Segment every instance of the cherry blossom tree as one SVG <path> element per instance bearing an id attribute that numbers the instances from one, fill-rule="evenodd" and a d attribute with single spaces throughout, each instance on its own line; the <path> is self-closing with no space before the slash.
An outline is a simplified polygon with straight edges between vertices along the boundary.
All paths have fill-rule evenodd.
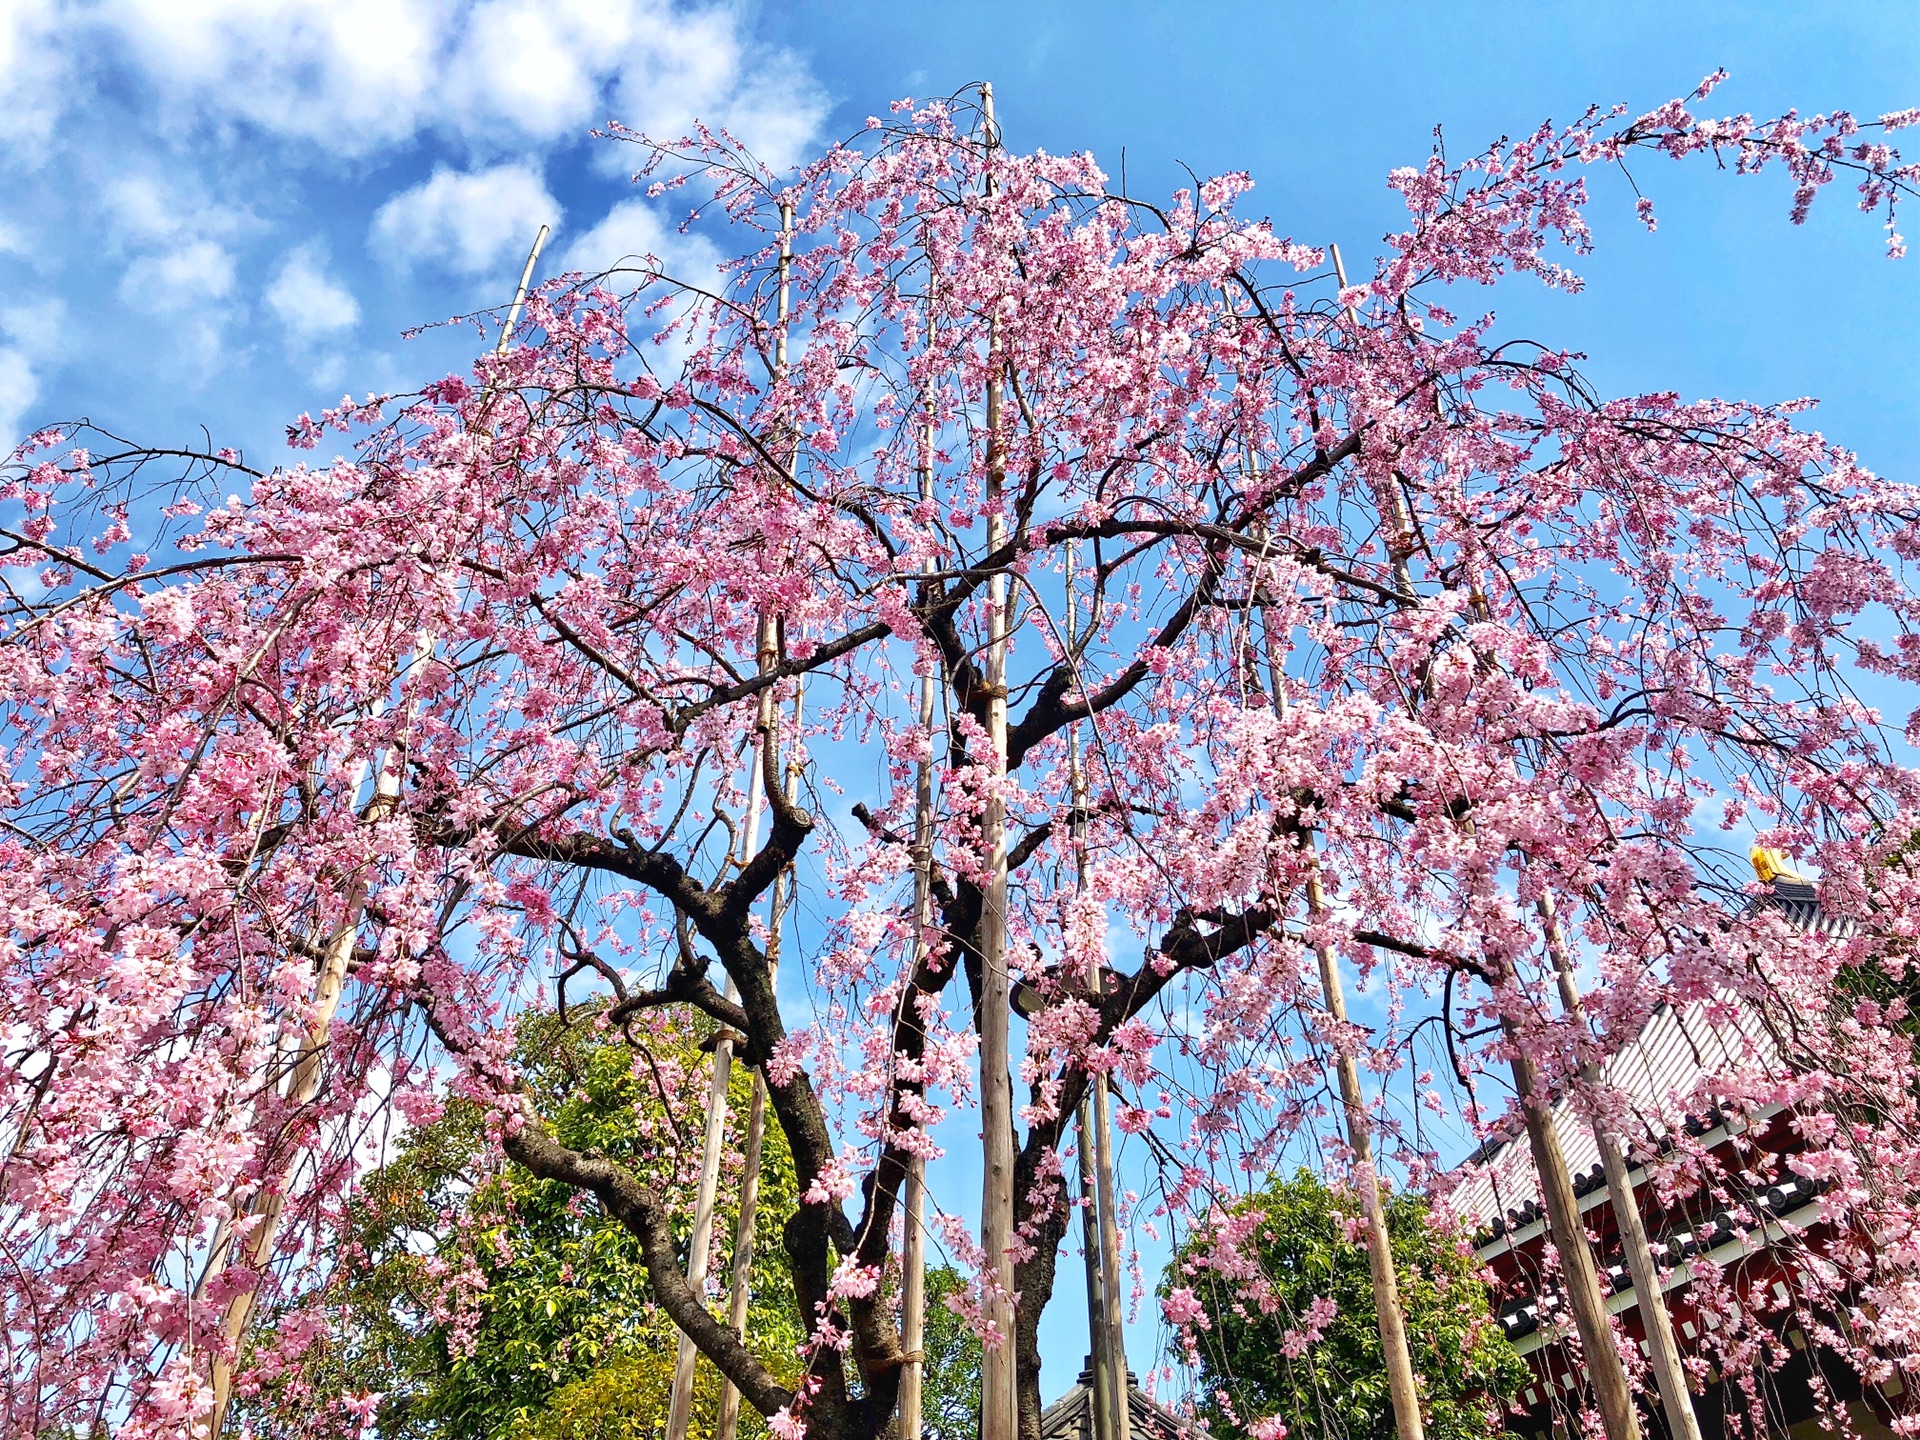
<path id="1" fill-rule="evenodd" d="M 1907 1033 L 1835 998 L 1849 970 L 1904 971 L 1915 924 L 1920 786 L 1879 703 L 1920 676 L 1920 492 L 1875 477 L 1788 406 L 1594 391 L 1569 352 L 1500 335 L 1483 292 L 1517 280 L 1577 291 L 1589 173 L 1659 155 L 1790 177 L 1795 219 L 1837 177 L 1889 223 L 1917 179 L 1884 138 L 1920 116 L 1698 116 L 1714 80 L 1642 117 L 1615 110 L 1390 176 L 1409 218 L 1358 284 L 1331 286 L 1324 252 L 1246 216 L 1249 178 L 1228 174 L 1157 203 L 1118 191 L 1091 157 L 1012 153 L 959 101 L 897 109 L 797 173 L 772 175 L 721 133 L 639 145 L 644 175 L 740 254 L 715 280 L 634 270 L 548 282 L 470 374 L 301 419 L 292 439 L 342 457 L 261 473 L 236 454 L 159 452 L 70 426 L 36 435 L 5 475 L 4 819 L 0 1217 L 8 1433 L 178 1434 L 220 1425 L 228 1389 L 286 1373 L 317 1334 L 347 1198 L 397 1126 L 429 1120 L 450 1094 L 484 1107 L 499 1152 L 635 1234 L 659 1305 L 777 1433 L 865 1440 L 890 1426 L 904 1355 L 894 1301 L 903 1180 L 926 1159 L 938 1233 L 975 1275 L 961 1308 L 1014 1365 L 1020 1435 L 1038 1434 L 1041 1326 L 1070 1222 L 1069 1121 L 1098 1073 L 1154 1163 L 1166 1223 L 1202 1222 L 1309 1140 L 1429 1188 L 1443 1158 L 1396 1096 L 1488 1133 L 1573 1092 L 1600 1118 L 1618 1101 L 1584 1076 L 1658 1004 L 1742 1001 L 1772 1018 L 1783 1045 L 1728 1057 L 1690 1103 L 1789 1107 L 1818 1147 L 1830 1228 L 1796 1302 L 1865 1374 L 1907 1364 L 1920 1310 L 1920 1113 Z M 560 1142 L 513 1067 L 515 1017 L 542 1005 L 642 1043 L 650 1011 L 698 1012 L 761 1079 L 803 1199 L 779 1236 L 811 1334 L 799 1388 L 781 1385 L 687 1278 L 673 1239 L 699 1157 L 645 1171 Z M 978 1103 L 980 1008 L 1010 979 L 1022 986 L 1008 1255 L 984 1254 L 939 1178 L 937 1126 Z M 1821 869 L 1826 904 L 1858 922 L 1844 943 L 1804 937 L 1730 899 L 1720 831 L 1746 826 Z M 1728 1291 L 1729 1367 L 1765 1368 L 1762 1301 Z M 1362 977 L 1365 1003 L 1336 1021 L 1321 981 L 1330 956 Z M 1347 1058 L 1367 1077 L 1363 1107 L 1327 1099 L 1329 1064 Z M 1685 1149 L 1663 1159 L 1671 1186 L 1731 1183 Z M 375 1402 L 340 1394 L 313 1423 L 355 1431 Z M 1554 950 L 1573 946 L 1581 1010 L 1559 1008 Z M 915 845 L 916 767 L 931 771 L 931 839 Z M 790 917 L 785 977 L 770 965 L 775 895 Z M 289 1316 L 268 1335 L 248 1323 L 263 1291 Z M 1417 1058 L 1437 1034 L 1453 1057 L 1439 1080 Z M 1640 1383 L 1600 1333 L 1588 1353 Z"/>

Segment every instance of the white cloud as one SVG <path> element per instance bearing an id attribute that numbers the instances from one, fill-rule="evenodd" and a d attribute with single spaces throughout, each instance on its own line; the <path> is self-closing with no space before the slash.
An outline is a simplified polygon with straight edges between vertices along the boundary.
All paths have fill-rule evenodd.
<path id="1" fill-rule="evenodd" d="M 588 128 L 611 118 L 677 135 L 695 117 L 730 127 L 776 162 L 791 160 L 825 116 L 822 93 L 791 54 L 753 43 L 741 8 L 725 3 L 676 4 L 673 0 L 104 0 L 0 0 L 57 22 L 69 49 L 93 62 L 103 40 L 133 60 L 174 125 L 239 122 L 348 156 L 365 155 L 433 131 L 483 147 L 517 149 L 582 138 Z M 50 88 L 60 56 L 49 43 L 17 68 L 43 90 Z"/>
<path id="2" fill-rule="evenodd" d="M 102 194 L 106 209 L 122 235 L 137 242 L 171 239 L 182 227 L 184 206 L 164 192 L 158 180 L 150 173 L 119 175 L 104 187 Z"/>
<path id="3" fill-rule="evenodd" d="M 134 259 L 125 272 L 119 286 L 120 297 L 130 306 L 154 314 L 169 315 L 202 309 L 231 295 L 236 279 L 234 260 L 224 247 L 211 240 L 198 240 Z"/>
<path id="4" fill-rule="evenodd" d="M 462 275 L 482 275 L 527 250 L 540 224 L 557 225 L 563 211 L 534 170 L 524 164 L 505 164 L 467 174 L 439 167 L 427 181 L 398 194 L 383 205 L 374 218 L 371 234 L 375 248 L 403 263 L 431 262 Z"/>
<path id="5" fill-rule="evenodd" d="M 60 354 L 66 348 L 67 308 L 65 301 L 58 296 L 40 296 L 22 300 L 0 310 L 0 329 L 30 356 L 36 359 Z"/>
<path id="6" fill-rule="evenodd" d="M 0 136 L 35 151 L 49 138 L 63 102 L 66 57 L 54 41 L 63 18 L 57 0 L 0 0 Z"/>
<path id="7" fill-rule="evenodd" d="M 99 196 L 116 242 L 132 248 L 159 248 L 207 239 L 230 240 L 260 228 L 258 221 L 246 212 L 208 197 L 200 177 L 184 167 L 167 165 L 155 159 L 137 170 L 124 170 L 101 183 Z"/>
<path id="8" fill-rule="evenodd" d="M 795 160 L 817 134 L 827 109 L 823 93 L 795 55 L 757 40 L 754 7 L 737 0 L 0 0 L 0 171 L 13 198 L 0 222 L 0 347 L 9 393 L 70 393 L 108 359 L 199 386 L 239 378 L 238 364 L 264 340 L 307 376 L 405 387 L 418 363 L 373 345 L 357 315 L 398 309 L 398 324 L 448 303 L 431 270 L 504 299 L 537 226 L 564 218 L 546 176 L 579 175 L 571 156 L 591 129 L 613 119 L 670 138 L 698 119 L 733 130 L 771 164 Z M 551 251 L 595 269 L 630 253 L 655 252 L 673 273 L 698 281 L 711 275 L 712 243 L 675 234 L 646 203 L 580 199 L 561 191 L 580 214 Z M 397 157 L 424 183 L 361 208 L 361 184 Z M 368 228 L 369 248 L 415 275 L 382 274 L 341 242 L 339 221 Z M 609 173 L 634 163 L 624 146 L 583 147 Z M 335 237 L 332 256 L 299 245 L 324 229 Z M 266 390 L 282 382 L 263 371 L 244 388 Z"/>
<path id="9" fill-rule="evenodd" d="M 0 349 L 0 449 L 9 450 L 22 438 L 20 428 L 39 396 L 39 382 L 25 356 L 14 348 Z"/>
<path id="10" fill-rule="evenodd" d="M 646 200 L 635 198 L 619 202 L 594 227 L 574 241 L 565 252 L 562 263 L 564 269 L 596 274 L 621 266 L 637 269 L 645 268 L 645 257 L 654 256 L 672 277 L 697 283 L 710 283 L 721 256 L 715 246 L 703 236 L 682 234 L 663 220 L 659 211 Z"/>
<path id="11" fill-rule="evenodd" d="M 326 272 L 319 246 L 310 243 L 292 251 L 265 292 L 265 302 L 292 340 L 311 340 L 350 328 L 359 321 L 360 309 L 352 293 Z"/>
<path id="12" fill-rule="evenodd" d="M 619 66 L 609 114 L 636 130 L 669 140 L 684 132 L 695 118 L 712 125 L 724 125 L 764 161 L 779 167 L 797 160 L 827 115 L 825 96 L 803 64 L 789 52 L 753 47 L 730 12 L 711 8 L 676 14 L 670 11 L 640 33 Z"/>
<path id="13" fill-rule="evenodd" d="M 440 101 L 449 113 L 470 117 L 468 122 L 511 127 L 535 139 L 577 135 L 608 117 L 596 111 L 601 89 L 643 32 L 659 22 L 648 6 L 594 0 L 492 0 L 475 6 L 448 69 Z"/>
<path id="14" fill-rule="evenodd" d="M 200 117 L 250 123 L 272 133 L 317 143 L 353 155 L 403 141 L 419 129 L 430 106 L 430 89 L 459 6 L 439 0 L 109 0 L 97 13 L 102 27 L 158 86 L 160 103 L 188 122 Z"/>

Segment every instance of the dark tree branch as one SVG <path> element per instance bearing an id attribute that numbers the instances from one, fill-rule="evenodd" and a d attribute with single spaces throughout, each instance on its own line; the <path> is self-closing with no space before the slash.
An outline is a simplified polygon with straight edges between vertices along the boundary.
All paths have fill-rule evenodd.
<path id="1" fill-rule="evenodd" d="M 502 1146 L 509 1157 L 535 1175 L 594 1193 L 608 1213 L 640 1239 L 649 1281 L 663 1310 L 762 1415 L 772 1415 L 793 1403 L 794 1394 L 777 1383 L 732 1330 L 716 1320 L 682 1274 L 665 1204 L 627 1168 L 599 1154 L 579 1152 L 561 1144 L 533 1122 L 506 1134 Z"/>

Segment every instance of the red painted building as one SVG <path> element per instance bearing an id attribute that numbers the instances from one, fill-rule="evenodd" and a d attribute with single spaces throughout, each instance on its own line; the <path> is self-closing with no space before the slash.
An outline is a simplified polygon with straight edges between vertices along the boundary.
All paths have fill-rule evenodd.
<path id="1" fill-rule="evenodd" d="M 1665 1299 L 1681 1349 L 1695 1372 L 1695 1411 L 1707 1440 L 1733 1435 L 1814 1436 L 1841 1410 L 1861 1440 L 1880 1440 L 1904 1390 L 1898 1377 L 1865 1394 L 1850 1367 L 1808 1342 L 1794 1269 L 1818 1254 L 1825 1238 L 1818 1186 L 1783 1163 L 1803 1146 L 1778 1105 L 1737 1119 L 1699 1105 L 1700 1081 L 1710 1074 L 1775 1070 L 1780 1062 L 1764 1028 L 1736 1003 L 1660 1010 L 1606 1068 L 1609 1084 L 1625 1096 L 1655 1156 L 1632 1169 L 1636 1197 L 1660 1266 L 1670 1268 Z M 1578 1434 L 1577 1416 L 1588 1401 L 1570 1320 L 1553 1312 L 1555 1288 L 1536 1175 L 1524 1135 L 1483 1146 L 1465 1165 L 1451 1204 L 1477 1235 L 1477 1252 L 1495 1277 L 1502 1327 L 1533 1370 L 1508 1429 L 1525 1437 Z M 1553 1114 L 1608 1298 L 1608 1308 L 1645 1356 L 1644 1330 L 1591 1128 L 1564 1099 Z M 1716 1367 L 1725 1351 L 1710 1304 L 1698 1305 L 1693 1267 L 1704 1256 L 1716 1277 L 1743 1297 L 1745 1310 L 1767 1309 L 1766 1364 L 1756 1368 L 1760 1419 L 1754 1424 L 1747 1394 L 1726 1382 Z M 1662 1203 L 1653 1173 L 1676 1144 L 1697 1145 L 1725 1177 L 1719 1195 L 1704 1190 Z M 1804 929 L 1826 930 L 1807 882 L 1785 877 L 1775 881 L 1773 902 Z M 1650 1438 L 1667 1435 L 1650 1377 L 1642 1377 L 1642 1416 Z"/>

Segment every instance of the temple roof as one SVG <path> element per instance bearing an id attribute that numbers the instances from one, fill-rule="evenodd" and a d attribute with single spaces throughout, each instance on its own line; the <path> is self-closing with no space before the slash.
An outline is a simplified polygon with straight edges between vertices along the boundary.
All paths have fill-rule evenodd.
<path id="1" fill-rule="evenodd" d="M 1637 1036 L 1614 1054 L 1604 1066 L 1606 1082 L 1620 1092 L 1648 1135 L 1658 1141 L 1680 1127 L 1697 1136 L 1716 1130 L 1723 1117 L 1698 1093 L 1702 1081 L 1719 1073 L 1774 1074 L 1781 1068 L 1778 1052 L 1764 1024 L 1744 1001 L 1730 992 L 1709 1001 L 1697 1001 L 1679 1009 L 1664 1004 L 1654 1011 Z M 1462 1181 L 1448 1201 L 1471 1230 L 1500 1235 L 1541 1219 L 1540 1189 L 1526 1140 L 1517 1134 L 1484 1142 L 1462 1165 Z M 1851 922 L 1822 912 L 1813 882 L 1785 870 L 1763 875 L 1768 890 L 1748 901 L 1747 911 L 1771 908 L 1804 933 L 1845 939 L 1853 930 Z M 1591 1128 L 1565 1097 L 1554 1106 L 1554 1119 L 1576 1195 L 1584 1197 L 1604 1184 L 1598 1149 Z"/>
<path id="2" fill-rule="evenodd" d="M 1621 1093 L 1649 1136 L 1660 1137 L 1671 1128 L 1684 1128 L 1697 1135 L 1714 1129 L 1720 1117 L 1700 1105 L 1697 1088 L 1705 1077 L 1726 1071 L 1769 1072 L 1778 1067 L 1772 1039 L 1745 1004 L 1730 996 L 1712 1004 L 1697 1002 L 1680 1010 L 1661 1005 L 1636 1038 L 1611 1057 L 1605 1067 L 1606 1080 Z M 1462 1182 L 1449 1198 L 1450 1206 L 1472 1232 L 1491 1227 L 1496 1234 L 1539 1219 L 1540 1191 L 1528 1144 L 1520 1135 L 1483 1144 L 1467 1162 Z M 1591 1128 L 1566 1097 L 1554 1105 L 1554 1119 L 1576 1194 L 1582 1196 L 1604 1183 L 1599 1151 Z"/>
<path id="3" fill-rule="evenodd" d="M 1092 1375 L 1090 1362 L 1080 1373 L 1072 1387 L 1043 1411 L 1040 1426 L 1041 1440 L 1094 1440 Z M 1169 1412 L 1138 1388 L 1133 1372 L 1127 1373 L 1130 1427 L 1132 1440 L 1201 1440 L 1204 1432 Z"/>

